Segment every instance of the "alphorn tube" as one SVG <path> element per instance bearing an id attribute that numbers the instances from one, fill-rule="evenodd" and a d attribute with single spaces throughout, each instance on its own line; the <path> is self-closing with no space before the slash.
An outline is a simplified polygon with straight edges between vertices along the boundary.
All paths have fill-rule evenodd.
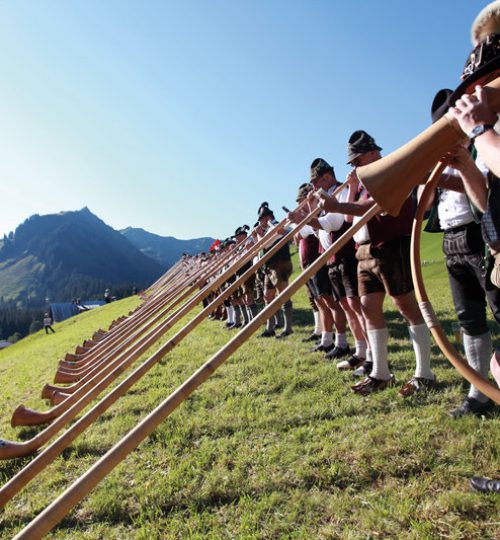
<path id="1" fill-rule="evenodd" d="M 181 403 L 188 397 L 254 333 L 264 321 L 276 313 L 282 304 L 293 296 L 328 260 L 338 250 L 368 221 L 381 210 L 375 202 L 365 215 L 335 242 L 310 266 L 303 272 L 276 298 L 232 339 L 133 429 L 114 446 L 93 466 L 45 509 L 16 536 L 15 540 L 23 540 L 39 538 L 47 533 L 79 502 L 112 470 L 150 434 Z"/>
<path id="2" fill-rule="evenodd" d="M 186 337 L 192 330 L 198 326 L 215 307 L 221 303 L 241 285 L 261 266 L 273 255 L 274 251 L 270 250 L 252 267 L 243 274 L 227 289 L 194 318 L 164 345 L 134 371 L 72 426 L 54 441 L 3 486 L 0 489 L 0 507 L 2 507 L 33 478 L 50 463 L 80 434 L 88 427 L 141 378 L 160 360 Z M 22 443 L 13 443 L 9 441 L 3 441 L 3 448 L 0 446 L 0 453 L 5 452 L 10 454 L 2 457 L 19 457 L 35 451 L 33 440 Z M 316 209 L 300 223 L 299 227 L 318 214 L 320 209 Z M 286 235 L 273 248 L 279 249 L 290 239 Z"/>
<path id="3" fill-rule="evenodd" d="M 136 360 L 150 347 L 173 325 L 175 321 L 170 321 L 161 325 L 147 336 L 139 347 L 134 350 L 128 350 L 88 381 L 77 391 L 62 402 L 48 411 L 40 412 L 21 406 L 16 409 L 15 413 L 17 421 L 35 425 L 46 423 L 57 419 L 53 424 L 38 434 L 26 445 L 19 443 L 18 447 L 22 445 L 29 448 L 34 439 L 38 439 L 38 446 L 26 453 L 31 453 L 46 442 L 84 407 Z M 245 254 L 212 283 L 207 284 L 204 290 L 207 294 L 223 283 L 240 268 L 267 242 L 277 234 L 276 228 L 254 244 Z M 13 457 L 10 453 L 10 449 L 16 444 L 5 440 L 0 442 L 0 459 L 4 456 L 8 458 Z M 184 307 L 186 311 L 181 310 L 176 321 L 186 314 L 201 299 L 195 300 L 196 296 L 192 301 L 192 306 L 189 302 Z M 278 249 L 275 245 L 269 252 L 269 257 Z M 341 189 L 347 184 L 344 184 L 337 189 Z M 290 237 L 294 231 L 290 231 Z M 103 374 L 107 375 L 103 380 Z"/>
<path id="4" fill-rule="evenodd" d="M 452 114 L 449 112 L 408 143 L 386 156 L 370 164 L 356 169 L 357 175 L 372 197 L 381 207 L 385 211 L 392 215 L 398 215 L 403 203 L 414 187 L 425 179 L 428 173 L 440 159 L 458 143 L 467 139 Z M 494 111 L 500 111 L 500 77 L 485 86 L 489 103 Z"/>
<path id="5" fill-rule="evenodd" d="M 426 291 L 421 269 L 420 246 L 422 223 L 427 204 L 432 196 L 435 188 L 445 167 L 444 163 L 438 163 L 423 190 L 413 224 L 411 247 L 411 264 L 412 274 L 417 300 L 426 323 L 440 349 L 450 362 L 466 380 L 475 386 L 483 393 L 496 402 L 500 404 L 500 389 L 487 380 L 479 373 L 470 367 L 466 361 L 456 350 L 447 337 L 435 313 Z"/>
<path id="6" fill-rule="evenodd" d="M 0 507 L 2 507 L 32 479 L 49 464 L 82 432 L 102 414 L 123 394 L 200 323 L 210 312 L 243 283 L 279 249 L 288 241 L 287 234 L 277 242 L 278 243 L 257 262 L 254 268 L 250 268 L 208 306 L 196 316 L 167 343 L 163 346 L 124 380 L 72 426 L 45 449 L 32 461 L 7 482 L 0 490 Z M 18 443 L 11 443 L 10 450 L 12 454 L 17 449 L 16 458 L 25 455 L 26 447 L 20 449 Z M 308 221 L 319 213 L 319 208 L 312 212 L 297 225 L 297 230 Z M 8 442 L 4 440 L 4 449 L 8 446 Z"/>
<path id="7" fill-rule="evenodd" d="M 37 425 L 44 424 L 53 420 L 61 415 L 80 399 L 84 399 L 88 395 L 92 394 L 91 400 L 98 395 L 94 390 L 102 377 L 113 371 L 117 367 L 122 369 L 116 373 L 115 378 L 143 354 L 175 324 L 181 318 L 200 301 L 202 294 L 201 292 L 176 312 L 176 316 L 171 317 L 143 336 L 138 343 L 132 343 L 129 348 L 123 351 L 124 344 L 116 344 L 119 349 L 119 355 L 102 364 L 96 365 L 90 372 L 82 385 L 66 399 L 47 411 L 37 411 L 21 405 L 16 408 L 10 421 L 13 427 L 21 425 Z M 211 286 L 218 286 L 230 277 L 232 269 L 227 269 Z M 238 262 L 236 270 L 246 262 L 246 258 Z M 74 378 L 67 376 L 66 381 L 73 382 Z M 225 264 L 227 259 L 222 259 L 220 263 Z M 131 338 L 124 343 L 131 343 Z M 2 449 L 0 445 L 0 458 Z M 64 392 L 64 388 L 59 389 Z M 218 265 L 215 270 L 219 269 Z"/>

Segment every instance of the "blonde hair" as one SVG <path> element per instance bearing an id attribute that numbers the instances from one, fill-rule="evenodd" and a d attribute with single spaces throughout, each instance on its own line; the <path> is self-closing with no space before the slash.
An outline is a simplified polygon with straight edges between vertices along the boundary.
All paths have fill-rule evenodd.
<path id="1" fill-rule="evenodd" d="M 500 32 L 500 0 L 495 0 L 482 9 L 474 21 L 471 28 L 471 40 L 473 45 L 476 46 L 480 43 L 485 40 L 488 35 L 498 33 Z"/>

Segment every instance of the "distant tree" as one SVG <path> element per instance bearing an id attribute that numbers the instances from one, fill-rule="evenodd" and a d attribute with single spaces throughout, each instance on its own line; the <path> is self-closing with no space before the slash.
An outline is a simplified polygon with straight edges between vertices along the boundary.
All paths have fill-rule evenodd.
<path id="1" fill-rule="evenodd" d="M 8 341 L 11 343 L 15 343 L 19 341 L 23 337 L 19 332 L 15 332 L 13 335 L 8 338 Z"/>
<path id="2" fill-rule="evenodd" d="M 41 321 L 35 320 L 30 324 L 29 330 L 29 334 L 31 334 L 35 333 L 43 328 L 43 324 Z"/>

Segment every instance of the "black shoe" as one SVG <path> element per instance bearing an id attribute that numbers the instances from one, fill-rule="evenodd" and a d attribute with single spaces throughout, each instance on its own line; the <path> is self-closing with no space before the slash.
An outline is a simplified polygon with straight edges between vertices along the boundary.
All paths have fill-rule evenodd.
<path id="1" fill-rule="evenodd" d="M 343 348 L 336 346 L 332 350 L 325 355 L 325 359 L 339 359 L 344 357 L 350 355 L 350 349 L 347 345 L 345 348 Z"/>
<path id="2" fill-rule="evenodd" d="M 319 334 L 312 333 L 311 335 L 303 339 L 302 340 L 303 343 L 312 342 L 316 342 L 320 340 L 321 338 L 321 334 L 317 335 Z"/>
<path id="3" fill-rule="evenodd" d="M 226 321 L 225 326 L 227 329 L 231 329 L 235 324 L 234 322 L 230 323 L 231 322 L 227 322 Z"/>
<path id="4" fill-rule="evenodd" d="M 354 370 L 353 375 L 355 377 L 363 377 L 369 376 L 372 371 L 373 367 L 373 362 L 371 361 L 366 361 L 360 366 Z"/>
<path id="5" fill-rule="evenodd" d="M 351 371 L 355 370 L 363 364 L 364 364 L 365 360 L 364 358 L 360 358 L 354 354 L 351 357 L 346 360 L 342 360 L 341 362 L 337 363 L 337 368 L 342 371 L 353 370 Z"/>
<path id="6" fill-rule="evenodd" d="M 271 337 L 275 337 L 276 334 L 275 334 L 274 330 L 270 331 L 266 329 L 260 335 L 260 337 L 267 338 Z"/>
<path id="7" fill-rule="evenodd" d="M 310 349 L 311 352 L 328 352 L 334 349 L 334 347 L 335 347 L 333 343 L 329 345 L 322 345 L 321 343 Z"/>
<path id="8" fill-rule="evenodd" d="M 476 491 L 484 493 L 500 493 L 500 480 L 491 480 L 487 478 L 481 477 L 472 477 L 470 480 L 470 486 Z"/>
<path id="9" fill-rule="evenodd" d="M 277 339 L 281 339 L 285 338 L 290 335 L 293 334 L 293 331 L 291 330 L 287 331 L 284 331 L 280 333 L 280 334 L 276 336 Z"/>
<path id="10" fill-rule="evenodd" d="M 458 418 L 465 415 L 473 414 L 477 416 L 483 415 L 491 411 L 494 405 L 492 401 L 488 400 L 487 402 L 483 403 L 474 398 L 466 397 L 461 405 L 453 410 L 449 411 L 449 415 L 453 418 Z"/>

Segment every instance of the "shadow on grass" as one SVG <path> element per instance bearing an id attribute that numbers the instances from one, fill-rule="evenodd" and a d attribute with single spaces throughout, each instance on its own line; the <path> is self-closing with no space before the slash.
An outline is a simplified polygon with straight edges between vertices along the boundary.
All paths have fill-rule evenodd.
<path id="1" fill-rule="evenodd" d="M 47 427 L 47 425 L 41 425 L 37 426 L 26 426 L 21 429 L 18 433 L 18 437 L 21 441 L 25 441 L 33 438 L 34 437 L 41 431 Z"/>
<path id="2" fill-rule="evenodd" d="M 314 321 L 311 309 L 295 308 L 293 310 L 293 324 L 298 327 L 310 327 L 314 326 Z"/>

